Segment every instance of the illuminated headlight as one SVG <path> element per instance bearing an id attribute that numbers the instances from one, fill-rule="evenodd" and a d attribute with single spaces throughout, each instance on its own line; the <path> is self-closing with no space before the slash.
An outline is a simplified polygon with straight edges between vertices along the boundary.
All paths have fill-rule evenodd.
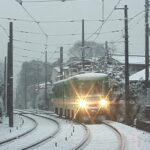
<path id="1" fill-rule="evenodd" d="M 79 105 L 81 108 L 85 108 L 87 106 L 87 102 L 85 100 L 81 100 L 79 103 Z"/>
<path id="2" fill-rule="evenodd" d="M 101 99 L 100 101 L 100 105 L 103 107 L 107 107 L 109 103 L 108 100 L 105 99 Z"/>

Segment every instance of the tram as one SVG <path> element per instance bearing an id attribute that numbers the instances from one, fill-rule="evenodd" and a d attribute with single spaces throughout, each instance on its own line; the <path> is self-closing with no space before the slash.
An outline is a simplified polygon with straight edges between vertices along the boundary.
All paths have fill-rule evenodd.
<path id="1" fill-rule="evenodd" d="M 77 120 L 80 121 L 84 121 L 89 120 L 94 121 L 99 119 L 103 116 L 108 117 L 110 113 L 110 100 L 109 96 L 110 90 L 110 86 L 107 74 L 99 73 L 83 73 L 85 74 L 81 74 L 70 77 L 67 79 L 61 80 L 54 83 L 52 91 L 53 91 L 53 99 L 52 97 L 53 106 L 55 113 L 59 115 L 60 116 L 64 116 L 68 118 L 72 118 Z"/>

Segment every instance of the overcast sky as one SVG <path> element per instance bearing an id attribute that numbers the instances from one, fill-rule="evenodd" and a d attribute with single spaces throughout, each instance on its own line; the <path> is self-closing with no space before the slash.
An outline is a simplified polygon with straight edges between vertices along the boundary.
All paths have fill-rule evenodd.
<path id="1" fill-rule="evenodd" d="M 49 2 L 32 2 L 29 0 L 27 0 L 31 2 L 24 1 L 22 6 L 14 0 L 0 0 L 0 61 L 3 61 L 7 51 L 8 34 L 9 22 L 13 21 L 14 33 L 14 69 L 15 79 L 23 60 L 24 61 L 27 61 L 40 58 L 40 60 L 44 61 L 44 56 L 42 52 L 44 52 L 46 48 L 48 52 L 48 61 L 52 62 L 59 57 L 59 53 L 58 53 L 60 46 L 64 46 L 64 55 L 66 56 L 68 50 L 73 44 L 81 39 L 81 20 L 85 18 L 85 39 L 89 41 L 94 41 L 99 43 L 103 43 L 106 41 L 111 42 L 115 42 L 114 45 L 117 49 L 116 53 L 124 53 L 124 45 L 123 40 L 124 31 L 120 31 L 124 28 L 124 20 L 119 20 L 124 18 L 124 10 L 114 10 L 111 16 L 103 26 L 98 37 L 95 33 L 91 37 L 90 35 L 96 31 L 100 27 L 102 23 L 97 20 L 102 20 L 102 0 L 69 0 L 65 2 L 62 2 L 58 0 L 49 0 Z M 144 0 L 121 0 L 118 7 L 123 9 L 124 5 L 128 5 L 129 10 L 128 13 L 129 18 L 135 17 L 132 20 L 129 20 L 129 54 L 144 54 L 144 11 Z M 104 0 L 104 18 L 105 20 L 112 11 L 114 7 L 120 0 Z M 38 23 L 34 22 L 35 20 L 39 22 L 41 29 L 39 28 Z M 13 18 L 17 20 L 12 20 L 7 18 Z M 44 47 L 47 42 L 48 47 Z M 47 34 L 48 38 L 44 35 Z M 41 1 L 46 1 L 44 0 L 38 0 Z M 136 14 L 140 13 L 139 15 Z M 136 17 L 133 16 L 137 15 Z"/>

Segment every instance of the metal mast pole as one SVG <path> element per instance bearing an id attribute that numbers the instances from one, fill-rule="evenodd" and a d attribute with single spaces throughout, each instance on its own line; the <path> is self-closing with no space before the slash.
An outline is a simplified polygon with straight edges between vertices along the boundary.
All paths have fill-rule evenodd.
<path id="1" fill-rule="evenodd" d="M 47 96 L 47 51 L 45 51 L 45 104 L 47 110 L 49 107 Z"/>
<path id="2" fill-rule="evenodd" d="M 128 125 L 129 123 L 129 118 L 130 114 L 128 113 L 130 113 L 129 108 L 129 66 L 128 53 L 129 49 L 128 51 L 129 48 L 128 43 L 128 8 L 126 4 L 124 7 L 125 26 L 125 94 L 126 110 L 126 121 Z"/>
<path id="3" fill-rule="evenodd" d="M 10 105 L 9 99 L 10 101 L 9 95 L 10 97 L 9 93 L 10 83 L 9 84 L 10 71 L 9 72 L 10 68 L 9 70 L 10 67 L 9 62 L 10 64 L 9 60 L 10 56 L 9 50 L 10 52 L 9 48 L 10 50 L 10 45 L 8 41 L 7 48 L 7 97 L 6 95 L 7 99 L 7 115 L 9 118 L 9 110 L 10 108 L 9 109 Z"/>
<path id="4" fill-rule="evenodd" d="M 84 43 L 85 45 L 84 41 L 85 43 L 84 38 L 84 19 L 82 19 L 82 68 L 84 71 L 84 66 L 85 54 Z"/>
<path id="5" fill-rule="evenodd" d="M 149 74 L 149 0 L 145 0 L 145 82 L 146 88 L 150 87 L 148 86 Z"/>
<path id="6" fill-rule="evenodd" d="M 104 0 L 102 0 L 102 20 L 104 23 Z"/>
<path id="7" fill-rule="evenodd" d="M 24 92 L 25 96 L 24 94 L 25 105 L 25 109 L 27 109 L 27 65 L 25 63 L 25 68 L 24 72 L 25 70 L 24 75 L 24 90 L 25 90 Z"/>
<path id="8" fill-rule="evenodd" d="M 39 63 L 37 63 L 37 82 L 38 86 L 37 84 L 38 90 L 39 93 L 39 87 L 40 89 L 39 84 Z"/>
<path id="9" fill-rule="evenodd" d="M 4 68 L 4 110 L 7 111 L 7 59 L 5 55 Z"/>
<path id="10" fill-rule="evenodd" d="M 60 77 L 61 75 L 60 79 L 63 79 L 63 47 L 60 47 Z"/>
<path id="11" fill-rule="evenodd" d="M 9 96 L 10 94 L 9 99 L 9 105 L 10 103 L 9 112 L 9 126 L 12 127 L 13 127 L 13 24 L 14 23 L 10 22 L 10 31 L 9 44 L 9 48 L 10 46 L 9 51 L 10 55 L 9 55 L 10 57 L 8 58 L 9 66 L 9 76 L 10 74 L 9 79 Z"/>

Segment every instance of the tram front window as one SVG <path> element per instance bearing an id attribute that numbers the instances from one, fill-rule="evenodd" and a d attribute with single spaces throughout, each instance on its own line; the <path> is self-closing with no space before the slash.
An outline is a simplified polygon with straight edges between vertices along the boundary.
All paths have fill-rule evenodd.
<path id="1" fill-rule="evenodd" d="M 84 96 L 89 95 L 99 95 L 101 92 L 102 91 L 100 86 L 99 85 L 95 83 L 90 83 L 92 84 L 88 83 L 82 83 L 81 85 L 80 83 L 78 90 L 79 88 L 79 94 L 82 95 L 86 95 Z"/>

